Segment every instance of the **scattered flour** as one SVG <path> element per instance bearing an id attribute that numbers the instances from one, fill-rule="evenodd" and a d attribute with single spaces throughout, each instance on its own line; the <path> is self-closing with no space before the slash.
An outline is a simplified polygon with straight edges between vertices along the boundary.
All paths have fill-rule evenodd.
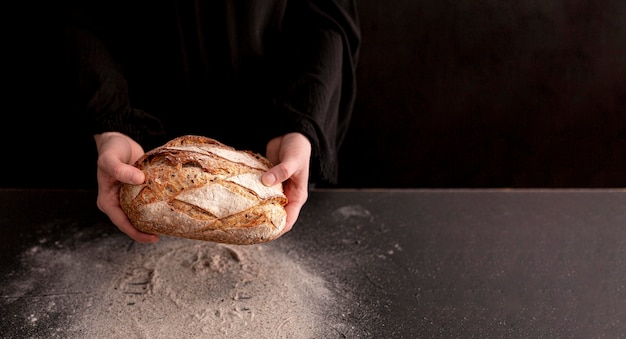
<path id="1" fill-rule="evenodd" d="M 22 318 L 18 330 L 33 334 L 29 337 L 65 338 L 330 338 L 341 337 L 337 328 L 346 325 L 337 320 L 335 298 L 322 279 L 279 247 L 269 244 L 234 246 L 161 236 L 161 242 L 149 245 L 132 243 L 123 235 L 106 235 L 90 241 L 80 239 L 61 244 L 40 244 L 23 253 L 21 273 L 14 271 L 3 291 L 0 307 L 18 312 L 13 316 Z"/>

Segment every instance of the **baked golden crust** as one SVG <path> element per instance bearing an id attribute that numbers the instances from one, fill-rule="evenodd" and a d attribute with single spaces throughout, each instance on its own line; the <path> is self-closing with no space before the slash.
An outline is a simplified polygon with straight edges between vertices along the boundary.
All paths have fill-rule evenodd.
<path id="1" fill-rule="evenodd" d="M 278 237 L 284 228 L 286 220 L 285 206 L 288 200 L 283 192 L 282 183 L 269 188 L 261 183 L 261 175 L 273 166 L 267 159 L 253 152 L 237 150 L 216 140 L 202 136 L 186 135 L 172 140 L 161 146 L 147 152 L 134 164 L 144 172 L 146 179 L 142 185 L 123 184 L 120 193 L 120 204 L 134 226 L 143 232 L 231 244 L 252 244 L 270 241 Z"/>

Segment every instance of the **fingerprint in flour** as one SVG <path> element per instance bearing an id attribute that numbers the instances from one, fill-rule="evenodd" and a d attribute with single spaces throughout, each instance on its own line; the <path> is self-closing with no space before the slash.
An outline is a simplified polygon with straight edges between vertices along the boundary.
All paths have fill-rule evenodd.
<path id="1" fill-rule="evenodd" d="M 153 269 L 143 267 L 133 268 L 126 269 L 125 275 L 119 280 L 118 289 L 127 296 L 127 304 L 131 305 L 135 303 L 134 298 L 150 292 L 152 285 Z"/>

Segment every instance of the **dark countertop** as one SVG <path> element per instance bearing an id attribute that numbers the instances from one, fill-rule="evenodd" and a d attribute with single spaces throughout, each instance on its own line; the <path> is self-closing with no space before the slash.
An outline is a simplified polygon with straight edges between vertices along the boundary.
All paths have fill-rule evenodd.
<path id="1" fill-rule="evenodd" d="M 282 248 L 318 273 L 338 295 L 350 295 L 350 300 L 339 306 L 350 331 L 337 331 L 337 337 L 407 338 L 426 337 L 507 337 L 558 338 L 624 337 L 626 333 L 626 191 L 621 189 L 603 190 L 313 190 L 297 224 L 291 232 L 269 245 Z M 91 237 L 118 236 L 118 232 L 95 207 L 95 192 L 85 191 L 0 189 L 0 227 L 2 231 L 0 259 L 0 284 L 5 287 L 27 269 L 20 257 L 34 246 L 78 246 L 77 242 L 89 243 Z M 6 290 L 1 293 L 0 331 L 2 337 L 51 337 L 51 322 L 62 322 L 63 313 L 57 313 L 35 324 L 23 305 L 36 298 L 11 295 Z M 47 282 L 29 282 L 42 293 Z M 121 241 L 132 243 L 128 238 L 120 237 Z"/>

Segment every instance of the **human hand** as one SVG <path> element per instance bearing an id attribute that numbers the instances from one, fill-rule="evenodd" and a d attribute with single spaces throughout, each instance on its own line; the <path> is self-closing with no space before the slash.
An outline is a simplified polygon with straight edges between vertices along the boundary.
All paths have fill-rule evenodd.
<path id="1" fill-rule="evenodd" d="M 131 138 L 123 134 L 115 132 L 106 132 L 101 134 L 94 135 L 98 152 L 97 171 L 98 194 L 97 199 L 98 208 L 107 215 L 110 219 L 119 229 L 137 242 L 155 242 L 160 239 L 157 235 L 141 232 L 134 227 L 120 206 L 119 195 L 122 183 L 137 184 L 143 183 L 145 179 L 144 172 L 131 165 L 144 154 L 143 148 Z"/>
<path id="2" fill-rule="evenodd" d="M 308 198 L 308 186 L 311 151 L 311 144 L 307 137 L 300 133 L 290 133 L 270 140 L 267 145 L 266 156 L 275 166 L 262 175 L 262 182 L 267 186 L 271 186 L 281 182 L 283 183 L 284 192 L 288 200 L 288 204 L 284 207 L 287 213 L 286 223 L 283 234 L 289 231 L 295 223 L 303 206 Z"/>

